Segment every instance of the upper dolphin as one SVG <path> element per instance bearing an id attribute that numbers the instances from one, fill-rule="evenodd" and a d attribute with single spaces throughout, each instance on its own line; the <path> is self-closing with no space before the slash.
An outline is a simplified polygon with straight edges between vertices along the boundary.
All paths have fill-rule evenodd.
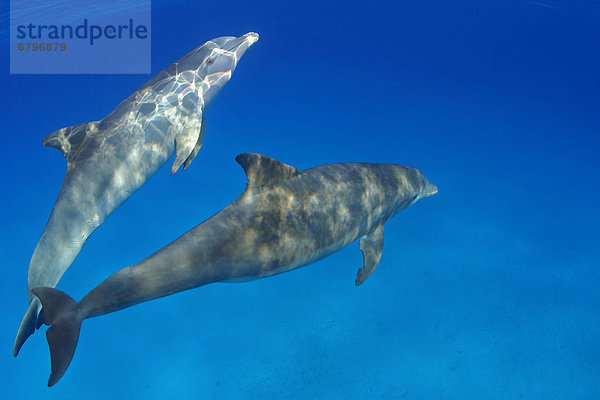
<path id="1" fill-rule="evenodd" d="M 363 254 L 363 267 L 359 269 L 355 281 L 356 286 L 362 284 L 377 266 L 383 250 L 383 224 L 401 210 L 407 208 L 420 199 L 437 193 L 437 187 L 429 182 L 421 171 L 415 168 L 389 164 L 347 163 L 325 165 L 302 171 L 268 157 L 253 153 L 244 153 L 236 158 L 246 172 L 248 183 L 245 192 L 227 207 L 157 252 L 135 265 L 121 269 L 99 284 L 78 303 L 59 290 L 50 288 L 33 288 L 45 308 L 44 324 L 52 325 L 46 333 L 51 355 L 52 373 L 48 385 L 54 385 L 64 373 L 74 353 L 81 324 L 84 319 L 116 311 L 146 301 L 214 282 L 251 280 L 281 273 L 310 264 L 335 252 L 359 238 L 359 247 Z"/>
<path id="2" fill-rule="evenodd" d="M 54 287 L 75 258 L 91 233 L 120 205 L 138 189 L 176 152 L 176 157 L 171 169 L 172 175 L 182 165 L 186 168 L 195 157 L 202 144 L 205 130 L 204 107 L 211 101 L 230 78 L 241 56 L 259 37 L 252 32 L 239 37 L 221 37 L 208 41 L 159 73 L 124 100 L 102 120 L 90 122 L 63 128 L 50 134 L 43 140 L 43 145 L 59 148 L 67 158 L 67 171 L 55 205 L 31 259 L 28 274 L 28 286 L 29 306 L 19 327 L 13 349 L 15 357 L 25 341 L 43 322 L 40 302 L 31 292 L 32 288 L 43 286 Z"/>

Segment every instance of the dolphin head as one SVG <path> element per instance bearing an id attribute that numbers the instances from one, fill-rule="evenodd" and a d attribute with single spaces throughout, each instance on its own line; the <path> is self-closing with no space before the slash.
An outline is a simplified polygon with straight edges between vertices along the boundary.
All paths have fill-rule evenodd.
<path id="1" fill-rule="evenodd" d="M 422 171 L 416 168 L 396 165 L 395 171 L 396 179 L 401 189 L 401 193 L 409 196 L 409 202 L 403 207 L 407 207 L 413 204 L 417 201 L 425 197 L 432 196 L 438 192 L 437 186 L 430 183 Z"/>
<path id="2" fill-rule="evenodd" d="M 412 180 L 415 192 L 416 192 L 416 200 L 426 197 L 432 196 L 438 192 L 437 186 L 430 183 L 426 177 L 423 172 L 418 169 L 412 167 L 413 173 L 413 178 Z"/>
<path id="3" fill-rule="evenodd" d="M 258 33 L 251 32 L 239 37 L 222 37 L 211 40 L 198 49 L 199 56 L 204 56 L 200 63 L 198 71 L 200 76 L 204 77 L 202 84 L 204 87 L 204 101 L 206 105 L 216 96 L 221 89 L 229 80 L 239 60 L 249 47 L 258 40 Z"/>
<path id="4" fill-rule="evenodd" d="M 425 184 L 421 187 L 421 191 L 420 198 L 431 196 L 438 193 L 438 189 L 436 185 L 430 183 L 424 175 L 423 176 Z"/>

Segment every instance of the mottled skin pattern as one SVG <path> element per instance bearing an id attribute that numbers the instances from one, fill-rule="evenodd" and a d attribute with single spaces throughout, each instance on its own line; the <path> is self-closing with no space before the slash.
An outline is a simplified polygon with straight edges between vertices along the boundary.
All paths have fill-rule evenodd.
<path id="1" fill-rule="evenodd" d="M 211 101 L 230 78 L 241 56 L 258 38 L 257 34 L 249 33 L 240 37 L 223 37 L 212 40 L 194 50 L 158 74 L 127 98 L 102 120 L 68 127 L 52 133 L 44 139 L 44 145 L 60 148 L 67 158 L 67 171 L 57 200 L 30 262 L 28 280 L 29 307 L 22 321 L 15 341 L 14 352 L 15 357 L 24 342 L 43 321 L 39 300 L 32 294 L 31 289 L 42 286 L 54 287 L 78 254 L 88 237 L 111 213 L 137 190 L 176 152 L 176 158 L 171 169 L 172 174 L 181 166 L 187 167 L 200 148 L 204 135 L 204 107 Z"/>
<path id="2" fill-rule="evenodd" d="M 91 291 L 78 303 L 56 289 L 37 288 L 33 291 L 40 297 L 43 304 L 51 310 L 52 316 L 47 323 L 53 325 L 47 332 L 52 358 L 52 375 L 49 384 L 54 384 L 66 369 L 74 351 L 81 320 L 109 313 L 146 301 L 218 281 L 241 281 L 267 277 L 307 265 L 328 256 L 361 237 L 361 248 L 365 257 L 365 264 L 370 261 L 369 251 L 378 252 L 374 265 L 367 266 L 370 272 L 355 283 L 360 284 L 375 267 L 380 255 L 383 238 L 382 225 L 399 211 L 408 207 L 421 198 L 437 193 L 437 188 L 428 182 L 422 172 L 415 168 L 389 164 L 345 163 L 320 166 L 303 172 L 265 156 L 246 152 L 236 158 L 246 171 L 249 182 L 243 194 L 227 207 L 154 254 L 139 263 L 116 272 Z M 71 338 L 65 346 L 65 337 Z M 70 336 L 64 331 L 72 331 Z"/>
<path id="3" fill-rule="evenodd" d="M 409 167 L 387 164 L 342 163 L 321 166 L 307 170 L 292 178 L 256 187 L 250 181 L 247 190 L 234 202 L 217 214 L 191 230 L 161 250 L 137 264 L 118 271 L 90 292 L 79 304 L 85 316 L 97 316 L 152 299 L 215 282 L 255 279 L 281 273 L 310 264 L 339 250 L 355 240 L 362 237 L 403 209 L 408 207 L 419 199 L 436 192 L 419 170 Z"/>

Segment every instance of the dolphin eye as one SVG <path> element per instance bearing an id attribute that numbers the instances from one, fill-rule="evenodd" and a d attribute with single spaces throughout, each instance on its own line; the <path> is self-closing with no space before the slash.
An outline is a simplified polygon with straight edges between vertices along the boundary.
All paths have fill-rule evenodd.
<path id="1" fill-rule="evenodd" d="M 212 64 L 213 60 L 213 58 L 208 58 L 206 62 L 206 64 Z"/>

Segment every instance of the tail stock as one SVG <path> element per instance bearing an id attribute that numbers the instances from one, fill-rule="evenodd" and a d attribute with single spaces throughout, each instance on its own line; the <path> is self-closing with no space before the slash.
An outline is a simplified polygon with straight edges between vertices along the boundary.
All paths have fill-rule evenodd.
<path id="1" fill-rule="evenodd" d="M 80 329 L 83 319 L 78 312 L 77 307 L 77 302 L 60 290 L 46 287 L 42 287 L 31 290 L 40 300 L 42 304 L 44 312 L 44 323 L 51 326 L 46 333 L 48 343 L 51 357 L 51 374 L 48 382 L 48 386 L 52 386 L 63 376 L 73 357 L 77 343 Z"/>

